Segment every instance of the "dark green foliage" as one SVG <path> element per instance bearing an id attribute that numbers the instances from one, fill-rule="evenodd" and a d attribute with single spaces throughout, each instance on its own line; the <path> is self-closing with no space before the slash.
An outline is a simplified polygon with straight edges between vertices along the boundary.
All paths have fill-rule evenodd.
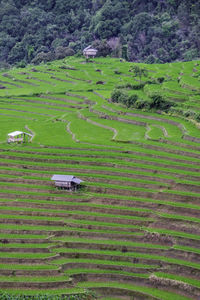
<path id="1" fill-rule="evenodd" d="M 55 50 L 55 58 L 58 59 L 62 59 L 66 57 L 67 56 L 73 56 L 75 53 L 73 49 L 61 46 L 58 46 Z"/>
<path id="2" fill-rule="evenodd" d="M 83 48 L 92 43 L 99 48 L 99 55 L 107 56 L 111 54 L 116 57 L 122 57 L 128 60 L 133 61 L 153 63 L 163 63 L 176 60 L 190 60 L 195 59 L 199 56 L 200 48 L 200 41 L 199 37 L 200 25 L 199 17 L 200 15 L 200 6 L 199 1 L 175 1 L 171 0 L 165 1 L 138 1 L 100 0 L 88 1 L 80 0 L 76 1 L 58 0 L 36 0 L 32 1 L 28 0 L 2 0 L 0 14 L 0 61 L 12 64 L 23 61 L 29 63 L 37 57 L 38 53 L 48 53 L 55 54 L 57 47 L 68 47 L 73 49 L 77 53 L 82 52 Z M 109 46 L 116 38 L 117 45 Z M 59 58 L 64 55 L 55 55 Z"/>
<path id="3" fill-rule="evenodd" d="M 159 109 L 165 111 L 169 109 L 170 107 L 174 105 L 174 103 L 173 103 L 169 101 L 168 101 L 160 95 L 158 94 L 154 94 L 156 95 L 151 96 L 151 101 L 149 105 L 150 109 Z"/>
<path id="4" fill-rule="evenodd" d="M 128 97 L 128 95 L 125 91 L 118 89 L 116 89 L 112 92 L 111 97 L 112 102 L 121 103 L 119 102 L 123 103 L 125 102 L 127 97 Z"/>
<path id="5" fill-rule="evenodd" d="M 85 294 L 81 294 L 67 295 L 66 296 L 62 295 L 47 295 L 49 294 L 43 295 L 39 295 L 41 294 L 35 295 L 26 295 L 20 294 L 16 295 L 3 292 L 0 292 L 0 299 L 3 300 L 89 300 L 96 299 L 95 295 L 90 292 L 86 292 Z"/>
<path id="6" fill-rule="evenodd" d="M 111 49 L 106 40 L 95 40 L 92 44 L 93 47 L 98 50 L 98 51 L 97 55 L 100 56 L 104 56 L 104 57 L 111 54 Z"/>
<path id="7" fill-rule="evenodd" d="M 133 94 L 128 97 L 126 99 L 124 103 L 128 108 L 134 105 L 135 102 L 137 101 L 138 97 L 136 94 Z"/>
<path id="8" fill-rule="evenodd" d="M 129 108 L 129 107 L 133 106 L 136 101 L 137 101 L 138 97 L 138 96 L 134 94 L 130 95 L 128 95 L 128 93 L 124 91 L 119 89 L 116 89 L 112 92 L 111 97 L 112 102 L 122 103 L 123 104 L 127 107 Z"/>
<path id="9" fill-rule="evenodd" d="M 37 54 L 37 56 L 31 61 L 35 64 L 38 64 L 42 62 L 46 62 L 50 61 L 54 59 L 54 55 L 50 52 L 44 53 L 46 52 L 41 52 Z"/>
<path id="10" fill-rule="evenodd" d="M 146 100 L 138 99 L 135 103 L 134 107 L 137 109 L 149 109 L 149 102 Z"/>
<path id="11" fill-rule="evenodd" d="M 134 107 L 138 109 L 145 109 L 149 110 L 154 109 L 164 111 L 169 111 L 170 108 L 176 105 L 176 104 L 171 102 L 167 100 L 159 94 L 155 94 L 150 97 L 150 100 L 139 99 L 137 94 L 128 95 L 127 91 L 122 89 L 129 87 L 130 84 L 124 84 L 126 85 L 117 86 L 113 91 L 111 95 L 111 98 L 112 102 L 121 103 L 125 105 L 127 107 Z"/>
<path id="12" fill-rule="evenodd" d="M 121 84 L 116 86 L 116 88 L 120 88 L 118 89 L 124 88 L 132 90 L 137 90 L 144 89 L 142 88 L 146 85 L 143 83 L 139 84 L 135 84 L 127 83 L 125 84 Z"/>
<path id="13" fill-rule="evenodd" d="M 169 111 L 170 112 L 174 114 L 181 115 L 185 117 L 186 118 L 192 119 L 198 122 L 200 122 L 200 113 L 196 111 L 190 109 L 186 110 L 182 108 L 178 107 L 174 107 L 172 106 Z"/>

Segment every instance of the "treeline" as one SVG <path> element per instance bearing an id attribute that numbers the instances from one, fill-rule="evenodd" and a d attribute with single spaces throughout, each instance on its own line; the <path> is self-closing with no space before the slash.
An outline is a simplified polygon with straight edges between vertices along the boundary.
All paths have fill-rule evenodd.
<path id="1" fill-rule="evenodd" d="M 99 49 L 99 55 L 111 55 L 117 57 L 121 57 L 130 61 L 153 63 L 163 63 L 178 60 L 191 60 L 199 57 L 200 49 L 200 41 L 199 37 L 200 25 L 200 0 L 94 0 L 90 1 L 82 0 L 0 0 L 0 58 L 1 66 L 18 63 L 22 65 L 27 63 L 34 62 L 46 61 L 81 52 L 87 45 L 93 43 L 93 45 Z"/>

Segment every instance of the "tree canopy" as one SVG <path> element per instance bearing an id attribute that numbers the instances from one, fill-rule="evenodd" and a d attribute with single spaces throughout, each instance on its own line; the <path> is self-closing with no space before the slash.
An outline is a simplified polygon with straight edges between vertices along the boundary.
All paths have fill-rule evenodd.
<path id="1" fill-rule="evenodd" d="M 41 53 L 50 53 L 53 58 L 60 57 L 56 53 L 60 53 L 59 47 L 69 48 L 73 50 L 66 53 L 77 53 L 81 51 L 89 44 L 94 43 L 106 48 L 110 47 L 112 55 L 122 57 L 131 61 L 154 63 L 154 62 L 161 63 L 178 60 L 189 60 L 198 58 L 200 51 L 199 31 L 200 27 L 200 2 L 197 0 L 165 0 L 161 1 L 155 0 L 151 1 L 141 0 L 95 0 L 91 1 L 79 0 L 76 1 L 67 0 L 0 0 L 0 64 L 13 64 L 20 62 L 31 63 Z M 110 52 L 106 50 L 101 53 L 107 53 Z M 112 41 L 117 41 L 115 46 Z"/>

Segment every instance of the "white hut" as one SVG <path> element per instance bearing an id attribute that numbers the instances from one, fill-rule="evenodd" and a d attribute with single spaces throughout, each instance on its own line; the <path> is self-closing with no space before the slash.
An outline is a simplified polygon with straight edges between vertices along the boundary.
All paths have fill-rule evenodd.
<path id="1" fill-rule="evenodd" d="M 93 59 L 96 55 L 98 51 L 97 49 L 91 47 L 93 46 L 90 45 L 83 50 L 83 55 L 87 58 L 92 57 Z"/>
<path id="2" fill-rule="evenodd" d="M 72 190 L 76 190 L 83 181 L 80 179 L 72 175 L 53 175 L 51 178 L 51 180 L 53 180 L 55 184 L 55 187 L 59 188 Z"/>
<path id="3" fill-rule="evenodd" d="M 26 135 L 29 140 L 29 137 L 32 137 L 32 135 L 28 133 L 20 131 L 15 131 L 13 132 L 8 134 L 7 142 L 10 143 L 15 142 L 22 143 L 26 141 Z"/>

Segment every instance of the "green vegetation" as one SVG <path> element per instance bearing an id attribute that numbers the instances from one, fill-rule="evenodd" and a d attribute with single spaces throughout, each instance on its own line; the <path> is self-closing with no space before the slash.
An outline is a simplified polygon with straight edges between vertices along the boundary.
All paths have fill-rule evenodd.
<path id="1" fill-rule="evenodd" d="M 80 57 L 68 57 L 67 59 L 59 60 L 36 66 L 30 65 L 25 68 L 16 68 L 0 73 L 0 80 L 5 87 L 0 90 L 0 180 L 0 287 L 4 299 L 42 299 L 100 299 L 105 289 L 111 299 L 117 294 L 130 297 L 153 297 L 157 299 L 197 299 L 199 291 L 199 276 L 200 272 L 199 255 L 200 232 L 199 227 L 200 198 L 199 169 L 200 164 L 199 125 L 197 116 L 199 112 L 199 62 L 148 65 L 121 61 L 116 58 L 96 58 L 87 63 Z M 74 175 L 83 180 L 82 187 L 74 192 L 56 188 L 51 180 L 53 174 Z M 17 130 L 31 133 L 33 137 L 29 143 L 7 143 L 7 133 Z"/>
<path id="2" fill-rule="evenodd" d="M 24 295 L 23 293 L 20 295 L 8 292 L 0 292 L 0 295 L 1 299 L 8 300 L 26 300 L 24 299 L 31 300 L 47 300 L 45 299 L 52 300 L 60 300 L 58 299 L 67 300 L 80 300 L 95 299 L 96 297 L 91 293 L 86 292 L 88 293 L 81 292 L 83 293 L 78 293 L 70 295 L 59 295 L 61 294 L 55 295 L 47 294 L 41 295 L 43 294 L 29 295 Z M 74 292 L 72 291 L 71 291 L 72 293 Z"/>

